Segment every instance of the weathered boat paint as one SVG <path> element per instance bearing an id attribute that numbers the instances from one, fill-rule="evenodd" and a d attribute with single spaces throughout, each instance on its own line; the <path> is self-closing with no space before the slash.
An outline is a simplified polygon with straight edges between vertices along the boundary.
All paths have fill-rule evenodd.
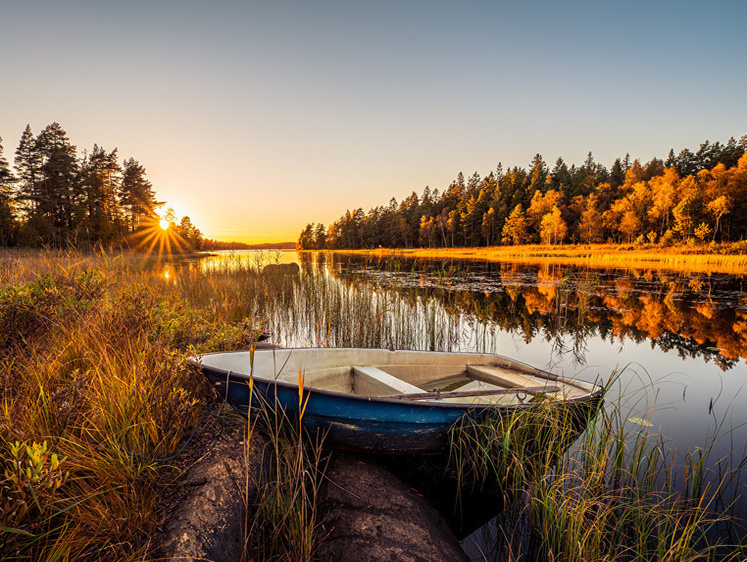
<path id="1" fill-rule="evenodd" d="M 465 415 L 478 419 L 487 415 L 500 415 L 519 409 L 536 407 L 536 403 L 504 405 L 465 404 L 433 401 L 423 402 L 365 396 L 312 388 L 303 388 L 299 397 L 299 385 L 265 378 L 258 373 L 239 373 L 207 364 L 203 361 L 216 353 L 194 358 L 195 363 L 215 386 L 220 396 L 224 397 L 230 405 L 243 414 L 256 414 L 263 405 L 282 408 L 291 420 L 297 422 L 299 418 L 299 404 L 303 408 L 302 425 L 309 433 L 325 435 L 325 444 L 338 449 L 392 454 L 415 453 L 437 453 L 447 448 L 449 428 Z M 590 406 L 598 401 L 604 391 L 600 388 L 586 398 L 559 402 L 559 407 Z M 275 350 L 256 350 L 254 357 L 256 362 L 257 355 L 275 353 Z M 360 350 L 362 355 L 372 350 Z M 463 354 L 470 357 L 476 354 Z M 299 350 L 307 353 L 311 350 Z"/>

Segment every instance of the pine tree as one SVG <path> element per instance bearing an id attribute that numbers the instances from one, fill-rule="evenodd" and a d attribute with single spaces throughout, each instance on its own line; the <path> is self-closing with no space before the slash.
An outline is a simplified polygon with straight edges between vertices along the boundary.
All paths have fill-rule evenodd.
<path id="1" fill-rule="evenodd" d="M 40 204 L 42 198 L 38 190 L 41 164 L 41 157 L 37 149 L 36 139 L 28 124 L 23 133 L 15 153 L 14 161 L 18 183 L 17 190 L 17 199 L 25 215 L 31 215 Z"/>
<path id="2" fill-rule="evenodd" d="M 78 180 L 78 165 L 76 147 L 71 144 L 66 133 L 59 124 L 55 122 L 45 128 L 36 139 L 36 147 L 41 159 L 40 174 L 42 203 L 38 209 L 53 228 L 53 243 L 59 244 L 70 239 L 80 210 L 81 196 Z"/>
<path id="3" fill-rule="evenodd" d="M 95 144 L 91 153 L 83 163 L 81 173 L 87 216 L 86 224 L 90 239 L 95 242 L 110 242 L 115 238 L 120 217 L 117 202 L 117 195 L 120 191 L 121 170 L 117 162 L 117 150 L 107 153 L 103 148 Z"/>
<path id="4" fill-rule="evenodd" d="M 300 234 L 297 243 L 297 248 L 301 250 L 307 250 L 312 249 L 313 245 L 313 224 L 309 222 L 305 227 Z"/>
<path id="5" fill-rule="evenodd" d="M 314 247 L 318 249 L 326 249 L 326 230 L 323 223 L 319 223 L 316 227 L 314 234 Z"/>
<path id="6" fill-rule="evenodd" d="M 122 213 L 124 230 L 129 233 L 133 233 L 142 228 L 153 223 L 157 218 L 156 210 L 164 203 L 157 201 L 151 182 L 147 180 L 145 168 L 131 157 L 123 163 L 121 184 L 118 198 Z"/>
<path id="7" fill-rule="evenodd" d="M 14 241 L 16 226 L 14 211 L 13 190 L 15 179 L 4 155 L 2 143 L 2 138 L 0 138 L 0 246 L 6 246 L 10 244 Z"/>
<path id="8" fill-rule="evenodd" d="M 202 232 L 193 224 L 188 216 L 184 216 L 175 230 L 187 247 L 185 248 L 180 248 L 180 250 L 200 250 L 202 247 Z"/>

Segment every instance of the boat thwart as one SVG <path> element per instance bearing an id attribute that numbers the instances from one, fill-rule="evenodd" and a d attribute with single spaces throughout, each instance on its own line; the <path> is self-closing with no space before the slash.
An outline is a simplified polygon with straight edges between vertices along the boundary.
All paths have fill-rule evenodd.
<path id="1" fill-rule="evenodd" d="M 299 404 L 304 403 L 302 422 L 307 431 L 326 433 L 326 444 L 342 449 L 387 453 L 437 452 L 447 447 L 449 428 L 463 416 L 479 417 L 491 413 L 500 415 L 519 409 L 534 407 L 549 399 L 560 407 L 589 408 L 598 402 L 603 392 L 601 386 L 577 380 L 571 380 L 495 354 L 456 353 L 367 349 L 296 348 L 214 353 L 196 357 L 194 361 L 233 407 L 245 414 L 262 404 L 277 405 L 296 420 L 299 416 Z"/>

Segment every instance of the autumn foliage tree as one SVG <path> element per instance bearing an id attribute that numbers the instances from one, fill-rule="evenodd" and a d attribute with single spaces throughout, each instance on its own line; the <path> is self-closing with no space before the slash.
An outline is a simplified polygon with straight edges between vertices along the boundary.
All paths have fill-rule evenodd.
<path id="1" fill-rule="evenodd" d="M 421 196 L 413 193 L 400 203 L 392 198 L 388 205 L 372 208 L 366 213 L 361 209 L 350 212 L 328 226 L 324 238 L 306 228 L 299 238 L 299 248 L 348 248 L 478 246 L 535 242 L 554 244 L 569 242 L 667 243 L 686 240 L 725 241 L 741 240 L 747 233 L 747 140 L 746 135 L 738 141 L 731 139 L 725 144 L 705 142 L 695 152 L 685 149 L 676 155 L 672 149 L 665 161 L 656 157 L 645 164 L 628 156 L 616 159 L 609 170 L 595 161 L 591 152 L 581 166 L 569 165 L 559 157 L 550 170 L 540 154 L 534 157 L 528 170 L 520 167 L 506 168 L 501 163 L 484 177 L 476 173 L 466 178 L 462 173 L 441 191 L 427 187 Z"/>

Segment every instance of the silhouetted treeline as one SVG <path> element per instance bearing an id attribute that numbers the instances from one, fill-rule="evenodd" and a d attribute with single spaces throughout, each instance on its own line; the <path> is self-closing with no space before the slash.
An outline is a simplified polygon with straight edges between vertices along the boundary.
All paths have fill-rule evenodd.
<path id="1" fill-rule="evenodd" d="M 259 244 L 250 244 L 238 242 L 226 242 L 209 239 L 203 239 L 202 244 L 202 250 L 278 250 L 295 249 L 296 244 L 293 242 L 267 243 Z"/>
<path id="2" fill-rule="evenodd" d="M 672 149 L 666 160 L 655 158 L 644 164 L 627 156 L 615 161 L 610 169 L 595 162 L 590 151 L 582 166 L 568 165 L 560 158 L 549 169 L 541 155 L 537 154 L 528 170 L 518 167 L 504 170 L 501 164 L 484 178 L 476 173 L 466 179 L 462 174 L 441 192 L 426 187 L 420 197 L 414 192 L 399 204 L 393 197 L 387 206 L 349 211 L 326 229 L 323 224 L 308 224 L 300 234 L 297 245 L 301 249 L 341 249 L 391 247 L 448 247 L 535 243 L 549 244 L 610 242 L 621 243 L 645 242 L 667 244 L 691 239 L 728 241 L 744 239 L 747 230 L 747 140 L 747 134 L 738 141 L 733 138 L 725 144 L 704 142 L 696 153 L 684 148 L 677 156 Z"/>
<path id="3" fill-rule="evenodd" d="M 156 239 L 164 234 L 159 223 L 161 218 L 156 212 L 164 203 L 157 200 L 151 184 L 146 178 L 145 168 L 136 160 L 129 158 L 120 164 L 116 148 L 109 152 L 95 144 L 92 149 L 79 155 L 59 123 L 52 123 L 35 136 L 28 125 L 23 133 L 16 150 L 12 169 L 5 155 L 0 137 L 0 246 L 37 246 L 89 248 L 93 247 L 148 248 L 158 246 Z M 171 250 L 200 249 L 202 233 L 185 216 L 177 225 L 172 211 L 164 217 L 169 222 L 173 240 L 169 245 Z"/>

